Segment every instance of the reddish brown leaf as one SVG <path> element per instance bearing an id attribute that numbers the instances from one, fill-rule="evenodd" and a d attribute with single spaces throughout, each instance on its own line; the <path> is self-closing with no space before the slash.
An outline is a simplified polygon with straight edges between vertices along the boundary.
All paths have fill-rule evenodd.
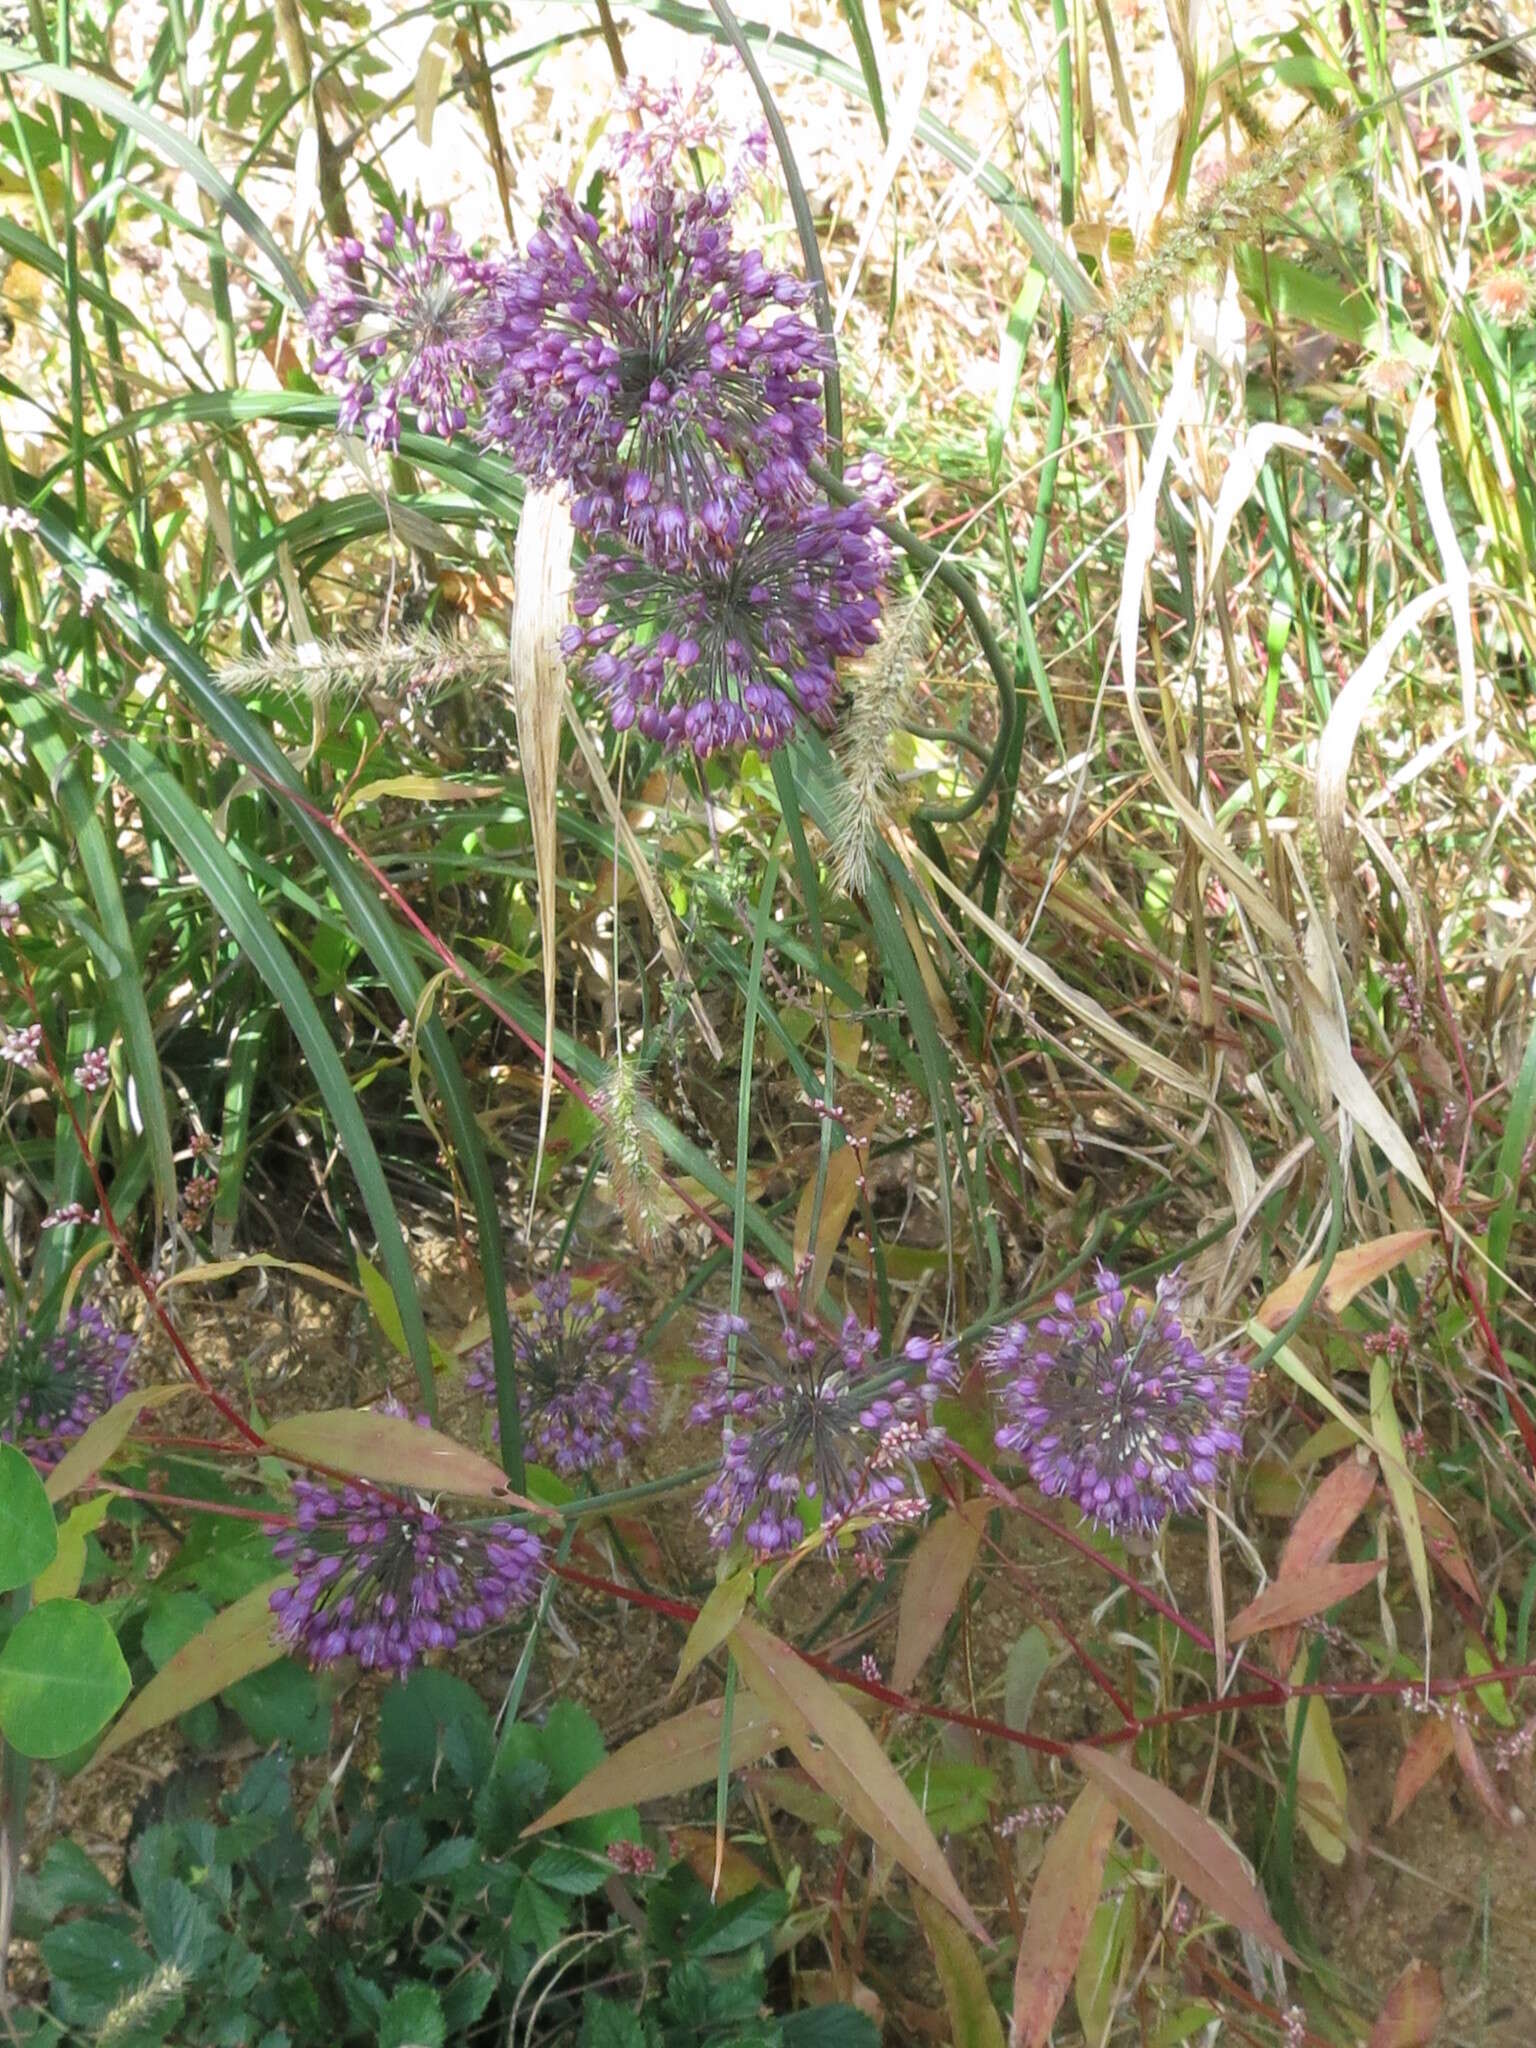
<path id="1" fill-rule="evenodd" d="M 1425 1227 L 1393 1233 L 1337 1253 L 1331 1265 L 1318 1298 L 1318 1305 L 1335 1312 L 1346 1306 L 1365 1286 L 1434 1241 L 1435 1232 Z M 1273 1331 L 1299 1306 L 1318 1268 L 1314 1262 L 1292 1274 L 1264 1300 L 1257 1318 Z"/>
<path id="2" fill-rule="evenodd" d="M 769 1706 L 802 1767 L 856 1825 L 946 1908 L 974 1938 L 987 1941 L 986 1931 L 963 1896 L 922 1811 L 876 1738 L 847 1700 L 789 1647 L 745 1617 L 731 1636 L 741 1673 L 754 1694 Z"/>
<path id="3" fill-rule="evenodd" d="M 1100 1897 L 1106 1858 L 1117 1823 L 1115 1807 L 1092 1783 L 1083 1787 L 1065 1818 L 1049 1839 L 1033 1888 L 1016 1966 L 1010 2048 L 1046 2048 L 1056 2016 L 1073 1981 L 1081 1951 Z"/>
<path id="4" fill-rule="evenodd" d="M 1179 1879 L 1201 1902 L 1241 1931 L 1248 1932 L 1291 1962 L 1297 1959 L 1277 1926 L 1245 1861 L 1220 1829 L 1165 1786 L 1138 1771 L 1117 1754 L 1078 1743 L 1071 1746 L 1072 1761 L 1098 1787 L 1173 1876 Z"/>
<path id="5" fill-rule="evenodd" d="M 905 1571 L 899 1605 L 897 1642 L 891 1681 L 896 1691 L 908 1692 L 927 1656 L 938 1642 L 960 1598 L 978 1552 L 989 1503 L 983 1500 L 967 1501 L 929 1526 L 918 1540 Z"/>
<path id="6" fill-rule="evenodd" d="M 96 1765 L 142 1735 L 211 1698 L 244 1677 L 269 1666 L 286 1652 L 275 1636 L 269 1596 L 279 1586 L 292 1582 L 285 1574 L 261 1584 L 220 1612 L 196 1635 L 175 1652 L 126 1707 L 95 1752 L 92 1762 Z"/>
<path id="7" fill-rule="evenodd" d="M 1430 1965 L 1414 1959 L 1395 1982 L 1372 2029 L 1367 2048 L 1430 2048 L 1444 2013 L 1445 2002 L 1439 1972 Z"/>
<path id="8" fill-rule="evenodd" d="M 1424 1534 L 1431 1558 L 1447 1579 L 1473 1602 L 1480 1613 L 1484 1603 L 1476 1577 L 1461 1545 L 1455 1526 L 1439 1502 L 1428 1496 L 1422 1496 L 1419 1505 Z"/>
<path id="9" fill-rule="evenodd" d="M 1278 1578 L 1234 1617 L 1228 1626 L 1228 1640 L 1235 1643 L 1262 1631 L 1279 1628 L 1312 1617 L 1370 1584 L 1385 1567 L 1380 1559 L 1349 1563 L 1326 1563 L 1292 1576 Z"/>
<path id="10" fill-rule="evenodd" d="M 524 1499 L 511 1491 L 501 1468 L 485 1456 L 405 1417 L 368 1410 L 334 1409 L 298 1414 L 273 1425 L 267 1435 L 273 1451 L 387 1486 L 400 1486 L 415 1492 L 494 1500 L 558 1520 L 557 1511 Z"/>
<path id="11" fill-rule="evenodd" d="M 1388 1826 L 1397 1820 L 1451 1755 L 1453 1746 L 1451 1723 L 1438 1718 L 1426 1718 L 1415 1730 L 1406 1745 L 1396 1775 Z"/>
<path id="12" fill-rule="evenodd" d="M 566 1795 L 523 1831 L 532 1836 L 571 1820 L 683 1791 L 716 1780 L 722 1748 L 723 1701 L 717 1699 L 697 1705 L 642 1733 L 598 1764 Z M 739 1689 L 733 1704 L 729 1765 L 734 1769 L 779 1747 L 783 1740 L 774 1716 L 751 1694 Z"/>
<path id="13" fill-rule="evenodd" d="M 1451 1721 L 1452 1739 L 1456 1757 L 1465 1779 L 1496 1826 L 1505 1830 L 1512 1825 L 1511 1817 L 1478 1748 L 1469 1726 L 1464 1720 L 1458 1718 Z"/>
<path id="14" fill-rule="evenodd" d="M 1277 1580 L 1296 1577 L 1332 1559 L 1339 1545 L 1371 1499 L 1376 1483 L 1375 1467 L 1352 1454 L 1330 1469 L 1303 1507 L 1283 1547 L 1277 1571 Z M 1299 1631 L 1292 1627 L 1279 1634 L 1271 1645 L 1277 1670 L 1287 1670 L 1295 1658 Z"/>

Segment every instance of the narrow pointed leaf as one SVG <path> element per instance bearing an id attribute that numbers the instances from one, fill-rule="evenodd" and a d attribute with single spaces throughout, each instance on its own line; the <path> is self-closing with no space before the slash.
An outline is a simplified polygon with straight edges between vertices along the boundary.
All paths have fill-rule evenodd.
<path id="1" fill-rule="evenodd" d="M 1449 1758 L 1454 1747 L 1451 1722 L 1430 1716 L 1421 1722 L 1407 1742 L 1396 1774 L 1388 1826 L 1397 1820 Z"/>
<path id="2" fill-rule="evenodd" d="M 558 1510 L 536 1504 L 512 1492 L 501 1469 L 494 1461 L 433 1429 L 423 1428 L 408 1417 L 364 1410 L 334 1409 L 306 1413 L 286 1418 L 270 1428 L 267 1440 L 274 1451 L 380 1484 L 470 1499 L 491 1499 L 558 1521 Z"/>
<path id="3" fill-rule="evenodd" d="M 1394 1983 L 1369 2035 L 1368 2048 L 1429 2048 L 1436 2039 L 1446 2005 L 1439 1972 L 1425 1961 L 1412 1960 Z"/>
<path id="4" fill-rule="evenodd" d="M 1318 1305 L 1337 1313 L 1368 1285 L 1435 1241 L 1436 1233 L 1426 1227 L 1396 1232 L 1339 1252 L 1332 1261 L 1318 1297 Z M 1258 1320 L 1277 1330 L 1305 1297 L 1317 1269 L 1315 1262 L 1295 1271 L 1268 1296 L 1258 1310 Z"/>
<path id="5" fill-rule="evenodd" d="M 1236 1643 L 1256 1633 L 1300 1622 L 1322 1612 L 1372 1583 L 1385 1568 L 1381 1559 L 1325 1564 L 1292 1576 L 1278 1578 L 1233 1618 L 1228 1627 L 1228 1641 Z"/>
<path id="6" fill-rule="evenodd" d="M 700 1663 L 724 1643 L 742 1616 L 752 1595 L 754 1576 L 749 1569 L 732 1574 L 713 1588 L 700 1609 L 683 1647 L 674 1686 L 674 1691 Z"/>
<path id="7" fill-rule="evenodd" d="M 836 1801 L 848 1818 L 941 1903 L 975 1939 L 987 1939 L 984 1928 L 963 1896 L 923 1814 L 876 1738 L 845 1698 L 788 1647 L 751 1620 L 742 1619 L 731 1637 L 743 1679 L 781 1724 L 784 1738 L 809 1776 Z"/>
<path id="8" fill-rule="evenodd" d="M 93 1422 L 69 1447 L 47 1478 L 46 1491 L 50 1501 L 57 1504 L 94 1478 L 130 1436 L 142 1412 L 158 1408 L 189 1389 L 189 1384 L 159 1385 L 127 1394 Z"/>
<path id="9" fill-rule="evenodd" d="M 247 1593 L 215 1616 L 200 1632 L 180 1647 L 145 1685 L 110 1730 L 95 1754 L 97 1763 L 120 1750 L 139 1737 L 221 1692 L 238 1680 L 271 1665 L 286 1653 L 276 1637 L 269 1599 L 276 1587 L 292 1583 L 288 1575 L 277 1575 Z"/>
<path id="10" fill-rule="evenodd" d="M 603 1760 L 568 1793 L 523 1832 L 532 1836 L 571 1821 L 715 1783 L 720 1763 L 724 1720 L 722 1699 L 699 1704 L 642 1733 Z M 738 1768 L 780 1747 L 784 1738 L 771 1711 L 745 1690 L 738 1689 L 733 1704 L 730 1735 L 730 1768 Z"/>
<path id="11" fill-rule="evenodd" d="M 1081 1790 L 1064 1820 L 1050 1838 L 1036 1876 L 1016 1966 L 1010 2048 L 1047 2048 L 1055 2019 L 1074 1980 L 1087 1933 L 1100 1898 L 1107 1855 L 1117 1823 L 1116 1807 L 1091 1782 Z"/>
<path id="12" fill-rule="evenodd" d="M 968 1501 L 946 1514 L 923 1531 L 906 1566 L 899 1605 L 897 1642 L 891 1682 L 896 1691 L 908 1692 L 925 1660 L 938 1642 L 956 1608 L 978 1554 L 988 1505 L 985 1501 Z"/>
<path id="13" fill-rule="evenodd" d="M 1075 1743 L 1070 1752 L 1075 1764 L 1103 1793 L 1169 1871 L 1204 1904 L 1239 1930 L 1250 1934 L 1292 1962 L 1297 1960 L 1274 1920 L 1247 1864 L 1217 1824 L 1191 1807 L 1169 1788 L 1141 1773 L 1116 1754 Z"/>
<path id="14" fill-rule="evenodd" d="M 1005 2048 L 1002 2025 L 991 1998 L 982 1965 L 969 1938 L 949 1913 L 921 1893 L 913 1901 L 935 1959 L 950 2021 L 950 2040 L 954 2048 Z"/>

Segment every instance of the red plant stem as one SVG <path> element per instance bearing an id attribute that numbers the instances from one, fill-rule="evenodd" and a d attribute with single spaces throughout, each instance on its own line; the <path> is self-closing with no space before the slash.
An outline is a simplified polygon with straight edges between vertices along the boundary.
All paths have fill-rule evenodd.
<path id="1" fill-rule="evenodd" d="M 1313 1697 L 1334 1700 L 1370 1698 L 1423 1699 L 1424 1685 L 1398 1680 L 1295 1684 L 1278 1679 L 1262 1689 L 1194 1702 L 1129 1721 L 1125 1726 L 1081 1737 L 1088 1746 L 1109 1747 L 1136 1740 L 1146 1731 L 1185 1720 L 1283 1705 L 1290 1699 Z M 1072 1745 L 1019 1730 L 994 1720 L 924 1702 L 815 1653 L 797 1649 L 796 1656 L 823 1675 L 907 1714 L 966 1728 L 1045 1755 L 1066 1757 Z M 701 1611 L 695 1604 L 646 1591 L 557 1562 L 549 1568 L 559 1578 L 691 1625 Z M 1508 1684 L 1536 1677 L 1536 1662 L 1459 1677 L 1429 1680 L 1427 1693 L 1434 1699 L 1451 1698 L 1491 1684 Z"/>
<path id="2" fill-rule="evenodd" d="M 266 1509 L 249 1508 L 227 1503 L 212 1503 L 200 1499 L 175 1496 L 128 1487 L 94 1475 L 83 1490 L 106 1492 L 114 1495 L 145 1502 L 161 1508 L 180 1508 L 199 1513 L 217 1513 L 235 1518 L 256 1521 L 274 1527 L 297 1527 L 295 1518 Z"/>
<path id="3" fill-rule="evenodd" d="M 1040 1508 L 1022 1499 L 960 1446 L 952 1442 L 946 1446 L 946 1455 L 958 1461 L 984 1485 L 995 1498 L 1046 1530 L 1114 1578 L 1152 1609 L 1180 1630 L 1200 1649 L 1214 1656 L 1214 1640 L 1124 1568 L 1114 1562 Z"/>
<path id="4" fill-rule="evenodd" d="M 189 1380 L 251 1447 L 264 1450 L 266 1441 L 208 1381 L 162 1305 L 156 1283 L 141 1269 L 116 1219 L 95 1156 L 59 1072 L 45 1033 L 40 1046 L 41 1056 L 58 1099 L 70 1121 L 80 1153 L 95 1187 L 101 1217 L 117 1252 L 170 1341 Z M 29 981 L 23 991 L 35 1018 L 42 1023 Z"/>
<path id="5" fill-rule="evenodd" d="M 1515 1378 L 1492 1327 L 1482 1296 L 1464 1261 L 1452 1248 L 1449 1268 L 1455 1286 L 1472 1312 L 1490 1359 L 1505 1388 L 1511 1412 L 1536 1474 L 1536 1426 L 1519 1393 Z"/>

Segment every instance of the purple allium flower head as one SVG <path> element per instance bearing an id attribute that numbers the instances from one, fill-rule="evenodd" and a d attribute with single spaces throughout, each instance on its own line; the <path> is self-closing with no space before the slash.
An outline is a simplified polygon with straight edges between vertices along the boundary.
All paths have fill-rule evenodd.
<path id="1" fill-rule="evenodd" d="M 544 1568 L 541 1544 L 530 1530 L 510 1520 L 477 1527 L 449 1522 L 418 1498 L 399 1499 L 358 1481 L 334 1485 L 308 1476 L 293 1480 L 297 1524 L 276 1536 L 274 1554 L 289 1565 L 296 1581 L 269 1596 L 278 1638 L 319 1667 L 353 1655 L 364 1668 L 405 1673 L 429 1651 L 447 1648 L 506 1619 L 535 1598 Z"/>
<path id="2" fill-rule="evenodd" d="M 566 1274 L 538 1283 L 531 1311 L 512 1320 L 513 1347 L 518 1368 L 519 1410 L 528 1448 L 538 1461 L 568 1476 L 622 1463 L 628 1448 L 644 1440 L 651 1430 L 657 1390 L 653 1366 L 639 1351 L 639 1334 L 623 1296 L 605 1287 L 578 1296 Z M 494 1399 L 495 1383 L 489 1345 L 475 1351 L 465 1385 Z"/>
<path id="3" fill-rule="evenodd" d="M 633 552 L 594 548 L 578 573 L 573 602 L 577 623 L 565 630 L 566 655 L 582 659 L 586 679 L 605 696 L 615 728 L 632 726 L 667 747 L 688 746 L 700 757 L 747 743 L 769 751 L 789 738 L 799 716 L 827 726 L 835 715 L 838 659 L 866 652 L 878 640 L 882 585 L 890 557 L 866 504 L 835 508 L 822 500 L 792 508 L 770 503 L 744 517 L 717 500 L 703 513 L 711 539 L 687 568 L 658 566 Z"/>
<path id="4" fill-rule="evenodd" d="M 1250 1384 L 1249 1367 L 1231 1358 L 1203 1355 L 1176 1318 L 1179 1286 L 1171 1276 L 1159 1280 L 1155 1301 L 1131 1301 L 1115 1274 L 1100 1266 L 1093 1298 L 1079 1307 L 1066 1291 L 1055 1296 L 1055 1310 L 1031 1325 L 1016 1321 L 995 1333 L 981 1359 L 1007 1420 L 995 1436 L 999 1447 L 1020 1454 L 1042 1493 L 1072 1499 L 1087 1516 L 1108 1530 L 1153 1530 L 1172 1512 L 1188 1511 L 1200 1487 L 1215 1483 L 1219 1456 L 1241 1450 L 1239 1427 Z"/>
<path id="5" fill-rule="evenodd" d="M 363 431 L 371 444 L 393 448 L 399 441 L 402 402 L 424 431 L 446 438 L 464 428 L 477 397 L 476 377 L 489 301 L 491 267 L 470 258 L 440 212 L 425 221 L 383 219 L 370 249 L 356 237 L 347 237 L 326 251 L 327 280 L 309 308 L 309 325 L 322 350 L 315 359 L 316 370 L 345 384 L 339 420 L 344 431 Z"/>
<path id="6" fill-rule="evenodd" d="M 114 1327 L 100 1308 L 90 1304 L 66 1313 L 53 1333 L 38 1332 L 23 1323 L 14 1330 L 0 1359 L 0 1438 L 47 1463 L 57 1462 L 67 1445 L 130 1390 L 130 1362 L 135 1346 L 135 1336 Z"/>
<path id="7" fill-rule="evenodd" d="M 558 190 L 549 197 L 545 225 L 500 276 L 498 317 L 487 329 L 487 355 L 500 363 L 486 407 L 487 436 L 535 481 L 564 480 L 572 490 L 574 523 L 587 535 L 614 530 L 652 559 L 676 565 L 717 543 L 722 504 L 741 517 L 756 496 L 793 501 L 807 491 L 805 469 L 823 445 L 821 374 L 829 358 L 822 334 L 800 312 L 810 288 L 732 242 L 729 190 L 719 186 L 686 196 L 660 178 L 637 199 L 624 226 L 607 229 Z"/>
<path id="8" fill-rule="evenodd" d="M 675 79 L 657 88 L 644 79 L 633 79 L 624 90 L 629 121 L 616 124 L 608 134 L 608 154 L 626 190 L 672 176 L 685 158 L 713 157 L 724 164 L 731 158 L 725 179 L 733 193 L 767 160 L 768 133 L 760 123 L 742 132 L 734 132 L 717 102 L 717 83 L 732 69 L 745 89 L 749 84 L 745 73 L 717 47 L 709 49 L 692 84 L 686 89 Z"/>
<path id="9" fill-rule="evenodd" d="M 955 1376 L 953 1348 L 922 1337 L 909 1338 L 896 1361 L 879 1359 L 879 1335 L 850 1314 L 833 1341 L 806 1330 L 775 1291 L 781 1320 L 779 1340 L 771 1348 L 746 1318 L 719 1311 L 703 1319 L 697 1348 L 713 1369 L 690 1418 L 696 1423 L 724 1423 L 724 1448 L 721 1469 L 702 1494 L 699 1508 L 717 1548 L 726 1548 L 739 1533 L 759 1558 L 791 1552 L 805 1537 L 799 1497 L 820 1500 L 821 1529 L 830 1553 L 849 1520 L 866 1522 L 855 1537 L 854 1554 L 861 1566 L 877 1571 L 895 1525 L 920 1518 L 925 1503 L 914 1465 L 941 1445 L 944 1433 L 932 1423 L 934 1402 Z M 911 1369 L 885 1384 L 871 1387 L 886 1365 L 900 1363 Z M 732 1337 L 738 1349 L 733 1371 L 728 1359 Z"/>

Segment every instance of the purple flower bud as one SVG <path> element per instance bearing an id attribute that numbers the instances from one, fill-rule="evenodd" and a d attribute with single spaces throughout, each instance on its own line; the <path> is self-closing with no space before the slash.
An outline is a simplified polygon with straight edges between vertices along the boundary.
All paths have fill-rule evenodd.
<path id="1" fill-rule="evenodd" d="M 1054 1310 L 1031 1325 L 1016 1321 L 997 1331 L 982 1352 L 982 1364 L 1006 1418 L 996 1437 L 999 1447 L 1019 1454 L 1042 1493 L 1072 1499 L 1087 1516 L 1109 1530 L 1153 1530 L 1172 1512 L 1186 1512 L 1194 1505 L 1198 1488 L 1216 1483 L 1218 1454 L 1241 1449 L 1240 1423 L 1249 1388 L 1249 1369 L 1233 1359 L 1204 1357 L 1173 1313 L 1179 1293 L 1175 1281 L 1160 1282 L 1156 1302 L 1131 1304 L 1116 1274 L 1099 1267 L 1094 1298 L 1079 1308 L 1065 1292 L 1056 1295 Z"/>

